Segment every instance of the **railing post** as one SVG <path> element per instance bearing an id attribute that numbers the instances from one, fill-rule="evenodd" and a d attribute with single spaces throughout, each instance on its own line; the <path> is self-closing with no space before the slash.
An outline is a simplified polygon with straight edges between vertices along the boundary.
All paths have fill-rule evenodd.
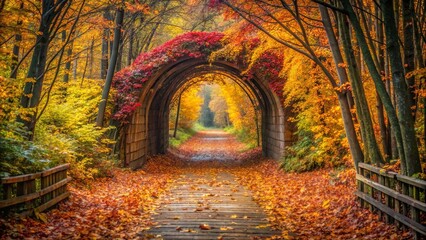
<path id="1" fill-rule="evenodd" d="M 363 193 L 364 193 L 364 184 L 363 182 L 358 180 L 357 182 L 358 184 L 358 191 L 359 191 Z M 359 166 L 359 172 L 361 176 L 364 176 L 364 170 L 363 168 Z M 361 198 L 359 198 L 360 203 L 361 207 L 364 207 L 364 203 L 365 204 L 363 199 Z"/>

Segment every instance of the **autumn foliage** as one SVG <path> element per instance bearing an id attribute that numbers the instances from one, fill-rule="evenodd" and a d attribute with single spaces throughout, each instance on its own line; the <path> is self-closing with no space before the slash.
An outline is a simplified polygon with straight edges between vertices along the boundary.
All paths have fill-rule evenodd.
<path id="1" fill-rule="evenodd" d="M 208 60 L 213 52 L 214 54 L 211 60 L 224 58 L 219 54 L 215 53 L 227 42 L 223 38 L 224 34 L 215 32 L 190 32 L 179 36 L 168 42 L 146 53 L 142 53 L 135 61 L 132 65 L 117 73 L 114 78 L 114 88 L 118 90 L 115 99 L 118 111 L 115 113 L 114 118 L 126 122 L 128 117 L 133 113 L 140 104 L 138 101 L 140 92 L 145 82 L 163 67 L 180 59 L 189 58 L 198 58 Z M 241 53 L 233 59 L 226 58 L 228 60 L 238 62 L 238 60 L 243 60 L 243 69 L 247 67 L 247 77 L 251 77 L 256 76 L 269 81 L 272 89 L 279 95 L 281 95 L 283 82 L 279 75 L 282 65 L 282 60 L 274 52 L 264 53 L 260 58 L 251 62 Z M 246 45 L 252 47 L 257 41 L 250 40 Z M 254 66 L 249 67 L 250 63 Z"/>
<path id="2" fill-rule="evenodd" d="M 116 101 L 119 111 L 113 116 L 120 120 L 125 120 L 139 105 L 138 101 L 140 90 L 145 82 L 154 74 L 163 67 L 184 57 L 199 58 L 207 58 L 210 53 L 221 46 L 222 33 L 211 33 L 193 32 L 184 34 L 158 47 L 147 53 L 144 53 L 139 56 L 132 65 L 124 69 L 115 75 L 114 82 L 114 86 L 117 90 Z"/>

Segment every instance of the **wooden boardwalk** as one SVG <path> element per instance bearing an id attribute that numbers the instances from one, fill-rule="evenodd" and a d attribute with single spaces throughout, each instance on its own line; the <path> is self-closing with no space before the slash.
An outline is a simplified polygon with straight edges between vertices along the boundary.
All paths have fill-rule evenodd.
<path id="1" fill-rule="evenodd" d="M 243 188 L 235 181 L 235 177 L 231 173 L 217 171 L 216 173 L 208 172 L 202 174 L 188 173 L 181 176 L 175 184 L 169 194 L 162 199 L 162 207 L 158 210 L 158 214 L 154 216 L 154 221 L 159 224 L 146 232 L 140 234 L 147 239 L 265 239 L 275 236 L 279 236 L 281 232 L 271 229 L 268 223 L 267 217 L 263 211 L 252 199 L 251 192 Z"/>

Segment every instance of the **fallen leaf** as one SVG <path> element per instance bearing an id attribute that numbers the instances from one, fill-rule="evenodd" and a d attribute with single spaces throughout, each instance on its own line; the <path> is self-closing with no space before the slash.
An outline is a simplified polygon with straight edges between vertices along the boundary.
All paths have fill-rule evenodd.
<path id="1" fill-rule="evenodd" d="M 211 230 L 211 227 L 207 224 L 201 224 L 200 226 L 199 224 L 199 228 L 202 230 Z"/>
<path id="2" fill-rule="evenodd" d="M 221 232 L 222 231 L 232 230 L 235 228 L 229 227 L 225 227 L 227 226 L 223 227 L 220 227 Z"/>
<path id="3" fill-rule="evenodd" d="M 330 200 L 325 200 L 324 202 L 323 200 L 322 207 L 326 209 L 329 208 L 330 204 Z"/>

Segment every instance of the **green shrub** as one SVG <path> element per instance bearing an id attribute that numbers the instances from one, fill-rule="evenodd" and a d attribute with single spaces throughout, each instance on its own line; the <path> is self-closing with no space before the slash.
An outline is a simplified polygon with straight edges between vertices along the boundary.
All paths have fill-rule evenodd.
<path id="1" fill-rule="evenodd" d="M 170 147 L 175 148 L 179 147 L 179 146 L 185 142 L 194 135 L 197 131 L 192 128 L 178 128 L 176 136 L 176 138 L 172 137 L 172 135 L 170 136 L 169 141 Z"/>

